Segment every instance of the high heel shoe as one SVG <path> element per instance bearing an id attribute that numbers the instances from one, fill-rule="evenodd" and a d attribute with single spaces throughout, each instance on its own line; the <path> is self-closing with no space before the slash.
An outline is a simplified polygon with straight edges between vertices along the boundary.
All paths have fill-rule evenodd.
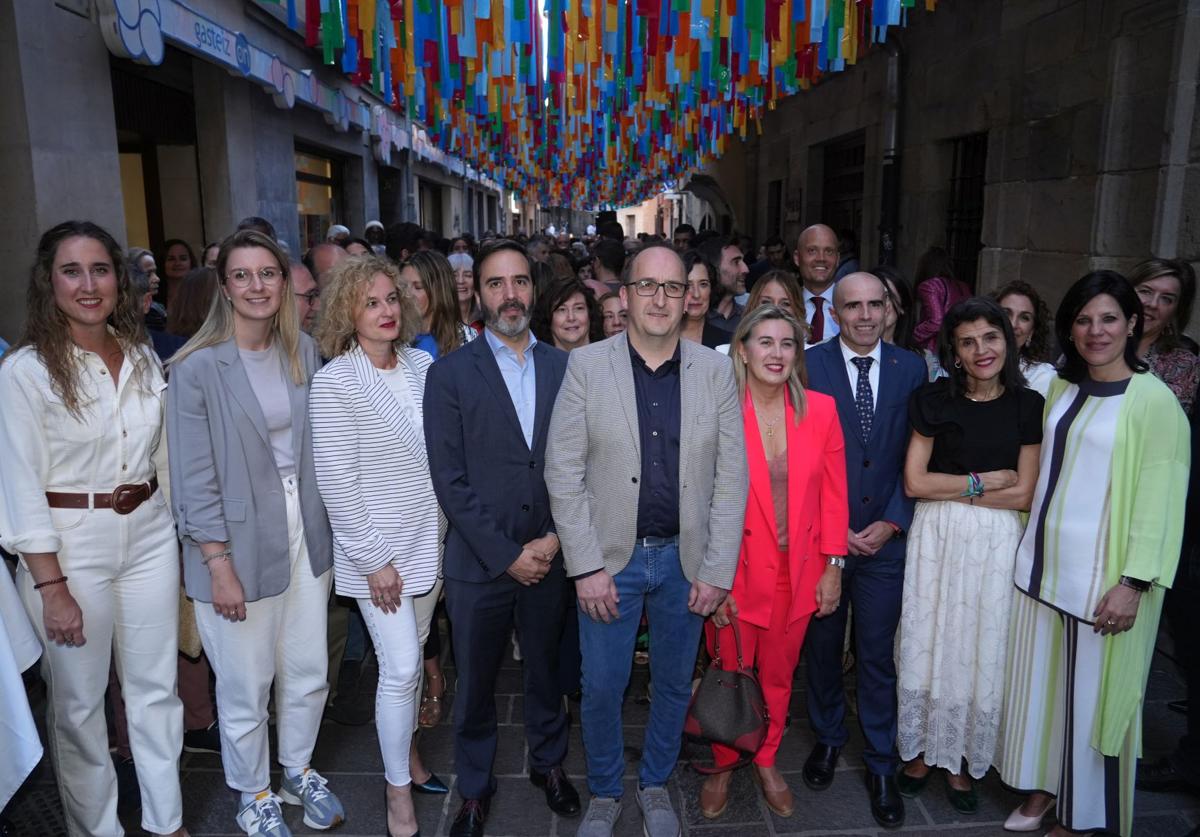
<path id="1" fill-rule="evenodd" d="M 442 794 L 446 794 L 450 791 L 447 785 L 431 771 L 428 778 L 423 782 L 417 782 L 414 778 L 411 782 L 412 793 L 431 795 Z"/>
<path id="2" fill-rule="evenodd" d="M 1014 809 L 1004 823 L 1003 828 L 1008 831 L 1019 832 L 1031 832 L 1040 831 L 1044 819 L 1055 806 L 1056 800 L 1052 797 L 1041 813 L 1036 815 L 1026 815 L 1022 813 L 1023 804 Z"/>

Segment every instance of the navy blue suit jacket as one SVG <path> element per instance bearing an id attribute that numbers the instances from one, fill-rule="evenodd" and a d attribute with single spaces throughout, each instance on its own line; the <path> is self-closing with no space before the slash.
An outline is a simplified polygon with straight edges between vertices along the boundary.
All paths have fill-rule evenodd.
<path id="1" fill-rule="evenodd" d="M 839 340 L 835 338 L 806 350 L 805 355 L 810 388 L 835 398 L 845 440 L 850 529 L 860 531 L 872 522 L 884 520 L 894 523 L 907 532 L 912 520 L 914 501 L 906 496 L 903 484 L 903 467 L 911 429 L 908 417 L 909 394 L 928 380 L 925 362 L 915 354 L 886 343 L 881 344 L 881 364 L 875 412 L 870 437 L 863 443 L 858 414 Z M 891 540 L 877 554 L 882 557 L 904 558 L 903 541 Z"/>
<path id="2" fill-rule="evenodd" d="M 532 349 L 535 364 L 536 402 L 532 451 L 526 443 L 515 408 L 487 339 L 482 336 L 433 363 L 427 374 L 424 401 L 424 426 L 432 481 L 437 498 L 448 520 L 443 566 L 445 577 L 461 581 L 484 582 L 499 578 L 519 556 L 525 543 L 554 530 L 548 495 L 543 476 L 545 448 L 550 417 L 566 367 L 567 354 L 541 341 Z"/>

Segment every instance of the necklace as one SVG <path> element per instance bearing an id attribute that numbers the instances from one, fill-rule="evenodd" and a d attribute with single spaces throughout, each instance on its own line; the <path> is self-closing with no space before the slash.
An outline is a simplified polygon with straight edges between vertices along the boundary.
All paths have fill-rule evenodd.
<path id="1" fill-rule="evenodd" d="M 773 420 L 768 420 L 764 415 L 763 420 L 766 425 L 766 432 L 769 439 L 774 437 L 775 426 L 778 424 L 781 417 L 777 417 Z"/>
<path id="2" fill-rule="evenodd" d="M 995 393 L 987 396 L 988 397 L 976 397 L 970 393 L 964 393 L 969 400 L 979 403 L 994 400 L 1003 394 L 1003 387 L 999 387 Z"/>

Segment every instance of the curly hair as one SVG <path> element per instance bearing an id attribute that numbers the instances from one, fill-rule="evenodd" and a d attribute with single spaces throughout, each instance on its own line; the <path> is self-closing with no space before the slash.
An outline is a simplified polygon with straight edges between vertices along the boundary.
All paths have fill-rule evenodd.
<path id="1" fill-rule="evenodd" d="M 39 240 L 26 294 L 26 322 L 21 338 L 5 357 L 14 356 L 15 350 L 28 346 L 34 349 L 49 373 L 52 389 L 62 400 L 68 411 L 77 418 L 82 417 L 79 387 L 79 368 L 74 355 L 75 346 L 67 316 L 56 304 L 53 283 L 54 262 L 60 245 L 68 239 L 79 237 L 95 240 L 106 250 L 116 277 L 117 297 L 107 321 L 123 351 L 138 358 L 133 373 L 141 381 L 146 373 L 148 360 L 142 353 L 130 351 L 148 342 L 139 301 L 132 286 L 124 253 L 114 238 L 104 229 L 90 221 L 66 221 L 47 230 Z"/>
<path id="2" fill-rule="evenodd" d="M 1051 356 L 1051 317 L 1049 309 L 1045 302 L 1031 285 L 1021 280 L 1011 280 L 990 295 L 993 300 L 1002 305 L 1004 299 L 1011 295 L 1025 296 L 1030 302 L 1034 313 L 1034 321 L 1032 333 L 1028 343 L 1020 348 L 1021 358 L 1029 362 L 1049 362 L 1053 360 Z"/>
<path id="3" fill-rule="evenodd" d="M 446 256 L 435 250 L 414 252 L 399 268 L 411 268 L 417 272 L 423 284 L 428 300 L 428 312 L 429 330 L 437 344 L 439 356 L 445 356 L 461 346 L 464 342 L 461 324 L 461 314 L 457 297 L 457 290 L 453 270 Z"/>
<path id="4" fill-rule="evenodd" d="M 400 279 L 400 271 L 390 259 L 366 254 L 347 258 L 336 264 L 326 272 L 326 284 L 322 294 L 322 313 L 315 335 L 321 355 L 331 359 L 352 349 L 357 343 L 356 318 L 365 301 L 366 291 L 377 275 L 382 274 L 388 277 L 398 292 L 401 309 L 399 324 L 399 335 L 393 344 L 398 348 L 409 345 L 421 327 L 421 319 L 408 284 Z"/>

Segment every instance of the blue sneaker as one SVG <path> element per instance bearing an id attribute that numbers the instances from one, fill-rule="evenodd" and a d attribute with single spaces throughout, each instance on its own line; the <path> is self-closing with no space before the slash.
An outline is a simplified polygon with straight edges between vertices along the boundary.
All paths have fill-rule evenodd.
<path id="1" fill-rule="evenodd" d="M 238 813 L 236 819 L 239 826 L 251 837 L 292 837 L 292 833 L 284 822 L 280 805 L 280 798 L 268 790 L 260 794 L 257 798 Z"/>
<path id="2" fill-rule="evenodd" d="M 278 797 L 284 802 L 291 805 L 302 805 L 304 812 L 303 821 L 308 827 L 318 830 L 327 830 L 340 825 L 345 819 L 345 814 L 342 804 L 334 794 L 326 789 L 327 780 L 309 767 L 300 777 L 290 778 L 285 773 Z"/>

